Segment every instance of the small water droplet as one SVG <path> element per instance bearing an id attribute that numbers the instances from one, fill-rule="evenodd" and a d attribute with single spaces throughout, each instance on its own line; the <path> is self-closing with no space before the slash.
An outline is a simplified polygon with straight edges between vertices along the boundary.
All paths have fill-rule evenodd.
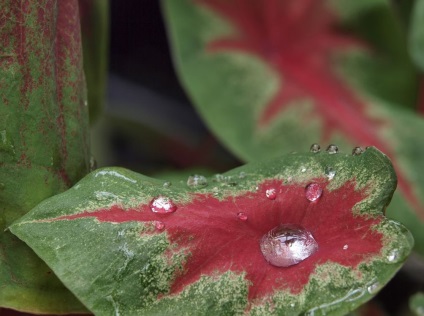
<path id="1" fill-rule="evenodd" d="M 308 200 L 312 202 L 314 202 L 318 200 L 321 196 L 323 192 L 323 191 L 320 185 L 316 183 L 311 183 L 307 185 L 305 189 L 305 195 Z"/>
<path id="2" fill-rule="evenodd" d="M 301 170 L 301 172 L 306 172 L 307 169 L 304 167 L 302 167 Z"/>
<path id="3" fill-rule="evenodd" d="M 167 181 L 163 183 L 163 187 L 167 188 L 171 186 L 173 184 L 171 182 Z"/>
<path id="4" fill-rule="evenodd" d="M 260 244 L 261 251 L 265 259 L 271 264 L 278 267 L 288 267 L 297 264 L 311 256 L 315 252 L 318 250 L 318 245 L 311 233 L 299 225 L 293 224 L 285 224 L 278 226 L 271 230 L 262 237 Z"/>
<path id="5" fill-rule="evenodd" d="M 319 153 L 321 149 L 320 145 L 316 143 L 315 143 L 313 144 L 312 144 L 310 148 L 310 152 L 315 153 Z"/>
<path id="6" fill-rule="evenodd" d="M 380 286 L 378 282 L 376 282 L 372 284 L 367 287 L 368 292 L 371 294 L 375 294 L 380 288 Z"/>
<path id="7" fill-rule="evenodd" d="M 240 172 L 239 174 L 239 178 L 242 179 L 246 177 L 246 176 L 245 172 Z"/>
<path id="8" fill-rule="evenodd" d="M 165 228 L 165 224 L 163 222 L 159 221 L 155 221 L 154 224 L 156 229 L 160 231 L 164 229 Z"/>
<path id="9" fill-rule="evenodd" d="M 387 260 L 391 263 L 395 263 L 399 262 L 401 255 L 400 257 L 400 253 L 398 249 L 392 249 L 387 256 Z"/>
<path id="10" fill-rule="evenodd" d="M 208 182 L 205 176 L 199 175 L 195 174 L 197 175 L 192 175 L 188 177 L 187 184 L 190 187 L 204 187 L 208 185 Z"/>
<path id="11" fill-rule="evenodd" d="M 176 211 L 177 207 L 171 199 L 167 197 L 160 195 L 152 200 L 150 204 L 151 211 L 157 213 L 171 213 Z"/>
<path id="12" fill-rule="evenodd" d="M 349 246 L 346 244 L 343 246 L 343 250 L 347 250 Z"/>
<path id="13" fill-rule="evenodd" d="M 325 174 L 329 180 L 332 180 L 336 174 L 336 171 L 331 167 L 326 167 L 325 172 Z"/>
<path id="14" fill-rule="evenodd" d="M 240 220 L 245 221 L 248 219 L 247 215 L 245 213 L 241 212 L 240 212 L 236 214 L 238 215 L 237 216 Z"/>
<path id="15" fill-rule="evenodd" d="M 355 147 L 354 149 L 353 147 L 352 154 L 352 155 L 356 156 L 361 155 L 364 151 L 364 149 L 360 147 Z"/>
<path id="16" fill-rule="evenodd" d="M 333 144 L 331 144 L 327 147 L 326 151 L 330 154 L 334 154 L 338 153 L 339 150 L 337 146 Z"/>
<path id="17" fill-rule="evenodd" d="M 275 188 L 271 188 L 266 190 L 266 197 L 271 200 L 275 200 L 277 196 L 277 190 Z"/>

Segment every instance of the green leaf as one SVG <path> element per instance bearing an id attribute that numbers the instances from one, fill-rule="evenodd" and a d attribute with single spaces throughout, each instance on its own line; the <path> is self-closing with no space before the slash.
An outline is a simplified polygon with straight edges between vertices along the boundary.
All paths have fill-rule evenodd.
<path id="1" fill-rule="evenodd" d="M 373 147 L 358 155 L 316 153 L 292 154 L 261 162 L 251 163 L 215 177 L 190 179 L 191 186 L 178 182 L 170 184 L 120 168 L 107 168 L 94 171 L 69 190 L 45 201 L 11 226 L 10 230 L 29 245 L 92 312 L 98 315 L 233 315 L 247 313 L 251 315 L 297 315 L 307 313 L 311 315 L 342 315 L 355 308 L 375 295 L 399 269 L 411 250 L 413 243 L 410 233 L 400 224 L 384 217 L 383 213 L 396 187 L 396 176 L 388 158 Z M 262 255 L 261 238 L 275 227 L 288 224 L 300 226 L 315 239 L 318 247 L 315 252 L 308 252 L 303 261 L 287 267 L 279 267 L 269 264 L 270 257 Z M 307 245 L 297 237 L 294 242 L 303 249 Z"/>
<path id="2" fill-rule="evenodd" d="M 34 2 L 7 0 L 0 3 L 1 20 L 0 35 L 0 226 L 0 306 L 37 313 L 65 313 L 86 311 L 85 307 L 67 290 L 47 266 L 34 253 L 31 249 L 5 229 L 13 222 L 46 198 L 65 190 L 88 172 L 87 156 L 89 151 L 87 123 L 87 110 L 85 104 L 85 84 L 82 69 L 78 7 L 76 2 L 67 0 L 55 1 L 46 0 Z"/>
<path id="3" fill-rule="evenodd" d="M 424 71 L 424 29 L 423 25 L 424 19 L 424 0 L 416 0 L 414 6 L 412 13 L 412 18 L 410 24 L 410 40 L 409 45 L 412 58 L 418 67 L 421 68 L 421 71 Z"/>
<path id="4" fill-rule="evenodd" d="M 410 298 L 409 305 L 410 308 L 414 315 L 419 316 L 423 316 L 424 314 L 424 293 L 422 292 L 418 292 Z"/>
<path id="5" fill-rule="evenodd" d="M 311 143 L 338 144 L 343 148 L 357 146 L 374 146 L 385 152 L 392 160 L 399 179 L 399 188 L 388 214 L 406 224 L 416 238 L 416 249 L 424 255 L 424 182 L 417 172 L 422 169 L 424 150 L 418 145 L 421 141 L 420 131 L 424 131 L 424 119 L 404 108 L 416 108 L 419 83 L 416 72 L 407 57 L 406 40 L 402 37 L 401 26 L 395 21 L 396 14 L 390 11 L 388 1 L 313 1 L 303 0 L 290 3 L 282 1 L 250 1 L 243 4 L 213 0 L 163 0 L 164 11 L 181 80 L 193 102 L 211 129 L 228 148 L 245 161 L 275 157 L 285 152 L 307 148 Z M 364 28 L 376 22 L 376 27 L 368 27 L 366 42 L 356 35 L 365 33 Z M 389 30 L 393 35 L 393 42 L 389 41 Z"/>
<path id="6" fill-rule="evenodd" d="M 94 123 L 100 115 L 104 106 L 108 64 L 109 30 L 109 0 L 78 0 L 79 5 L 81 20 L 83 52 L 84 67 L 87 84 L 90 124 Z"/>

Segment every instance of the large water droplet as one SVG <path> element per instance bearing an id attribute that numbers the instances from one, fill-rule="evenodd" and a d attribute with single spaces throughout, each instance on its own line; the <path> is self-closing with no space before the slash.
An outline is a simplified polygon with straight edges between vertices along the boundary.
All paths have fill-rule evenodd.
<path id="1" fill-rule="evenodd" d="M 160 195 L 152 200 L 150 204 L 151 211 L 157 213 L 171 213 L 176 211 L 177 207 L 171 199 L 167 197 Z"/>
<path id="2" fill-rule="evenodd" d="M 271 200 L 275 200 L 277 196 L 277 190 L 275 188 L 271 188 L 266 190 L 266 197 Z"/>
<path id="3" fill-rule="evenodd" d="M 262 237 L 260 244 L 261 251 L 267 261 L 271 264 L 278 267 L 286 267 L 297 264 L 311 256 L 315 252 L 318 250 L 318 245 L 311 233 L 299 225 L 293 224 L 285 224 L 278 226 L 271 230 Z"/>
<path id="4" fill-rule="evenodd" d="M 332 180 L 336 174 L 336 171 L 331 167 L 326 167 L 325 170 L 325 174 L 329 180 Z"/>
<path id="5" fill-rule="evenodd" d="M 190 187 L 204 187 L 208 185 L 208 181 L 207 181 L 206 177 L 205 177 L 201 175 L 192 175 L 188 177 L 187 184 Z"/>
<path id="6" fill-rule="evenodd" d="M 321 149 L 319 144 L 315 143 L 313 144 L 312 144 L 310 148 L 310 152 L 315 153 L 319 153 Z"/>
<path id="7" fill-rule="evenodd" d="M 337 146 L 333 144 L 331 144 L 327 147 L 326 151 L 330 154 L 334 154 L 338 153 L 339 150 Z"/>
<path id="8" fill-rule="evenodd" d="M 248 219 L 247 215 L 245 213 L 241 212 L 240 212 L 236 214 L 238 215 L 237 216 L 240 220 L 245 221 Z"/>
<path id="9" fill-rule="evenodd" d="M 323 192 L 323 191 L 320 185 L 316 183 L 311 183 L 307 185 L 305 189 L 305 195 L 308 200 L 312 202 L 317 201 L 321 196 Z"/>
<path id="10" fill-rule="evenodd" d="M 353 147 L 352 154 L 352 155 L 356 156 L 361 155 L 364 151 L 364 149 L 360 147 L 355 147 L 354 149 Z"/>

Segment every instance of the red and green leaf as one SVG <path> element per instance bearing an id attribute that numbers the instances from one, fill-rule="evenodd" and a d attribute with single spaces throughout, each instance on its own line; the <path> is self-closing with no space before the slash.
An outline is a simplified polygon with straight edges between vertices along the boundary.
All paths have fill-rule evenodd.
<path id="1" fill-rule="evenodd" d="M 85 85 L 82 67 L 78 6 L 76 1 L 68 0 L 19 1 L 5 0 L 0 5 L 0 172 L 0 306 L 38 313 L 61 313 L 87 311 L 84 307 L 61 283 L 44 262 L 35 255 L 33 251 L 6 229 L 12 222 L 26 213 L 44 199 L 65 190 L 86 174 L 88 170 L 88 158 L 87 112 L 85 104 Z"/>
<path id="2" fill-rule="evenodd" d="M 251 163 L 223 174 L 208 178 L 208 184 L 201 187 L 193 187 L 179 181 L 171 184 L 118 168 L 107 168 L 93 172 L 68 191 L 45 201 L 11 226 L 10 230 L 29 245 L 52 269 L 73 293 L 95 314 L 149 315 L 188 314 L 213 314 L 290 315 L 323 313 L 342 314 L 355 308 L 375 295 L 399 269 L 411 250 L 413 242 L 410 233 L 399 223 L 386 219 L 383 214 L 396 187 L 396 176 L 388 158 L 376 149 L 370 148 L 358 156 L 322 153 L 292 154 L 261 162 Z M 297 224 L 311 232 L 318 244 L 318 250 L 302 262 L 287 268 L 274 267 L 267 263 L 260 250 L 260 241 L 263 235 L 280 224 Z M 175 213 L 156 213 L 151 211 L 152 201 L 159 196 L 169 197 L 176 207 Z M 319 199 L 311 203 L 306 197 L 305 188 L 313 181 L 324 191 Z M 271 188 L 277 194 L 270 199 L 266 194 Z M 239 219 L 240 211 L 248 218 Z"/>
<path id="3" fill-rule="evenodd" d="M 397 171 L 399 186 L 393 207 L 389 209 L 390 216 L 405 222 L 417 238 L 417 250 L 424 254 L 424 181 L 417 174 L 424 156 L 424 151 L 416 146 L 420 141 L 420 131 L 424 131 L 424 120 L 405 108 L 417 107 L 419 83 L 416 71 L 407 57 L 406 36 L 401 34 L 401 27 L 386 2 L 378 1 L 290 1 L 184 0 L 178 1 L 164 0 L 164 12 L 168 23 L 177 66 L 183 83 L 206 122 L 220 139 L 239 156 L 247 161 L 278 155 L 283 151 L 300 150 L 314 142 L 343 144 L 343 146 L 376 146 L 390 156 Z M 362 34 L 365 27 L 370 37 L 362 40 L 355 34 Z M 374 28 L 377 17 L 382 28 Z"/>

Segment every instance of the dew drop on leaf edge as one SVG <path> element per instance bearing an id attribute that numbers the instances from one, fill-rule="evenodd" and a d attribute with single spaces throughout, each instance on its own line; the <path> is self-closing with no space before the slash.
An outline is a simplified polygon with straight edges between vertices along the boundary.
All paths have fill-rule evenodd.
<path id="1" fill-rule="evenodd" d="M 165 196 L 159 195 L 160 196 L 156 197 L 151 201 L 150 206 L 151 211 L 155 213 L 171 213 L 176 211 L 177 207 L 173 201 L 169 198 Z"/>
<path id="2" fill-rule="evenodd" d="M 207 179 L 203 175 L 199 175 L 195 174 L 188 177 L 187 182 L 187 186 L 197 188 L 204 187 L 208 185 L 208 183 Z"/>
<path id="3" fill-rule="evenodd" d="M 322 195 L 323 191 L 320 185 L 316 183 L 309 183 L 305 188 L 305 196 L 310 202 L 314 202 L 318 200 Z"/>
<path id="4" fill-rule="evenodd" d="M 354 149 L 353 147 L 352 154 L 353 156 L 357 156 L 362 154 L 364 151 L 364 149 L 360 147 L 355 147 Z"/>
<path id="5" fill-rule="evenodd" d="M 335 154 L 338 153 L 339 149 L 338 146 L 334 145 L 335 144 L 330 144 L 327 148 L 327 150 L 326 148 L 327 153 L 331 154 Z"/>
<path id="6" fill-rule="evenodd" d="M 282 224 L 272 229 L 263 236 L 260 242 L 260 249 L 266 261 L 272 265 L 278 267 L 288 267 L 299 263 L 309 257 L 318 250 L 318 244 L 310 232 L 301 226 L 296 224 Z"/>
<path id="7" fill-rule="evenodd" d="M 312 144 L 310 148 L 310 152 L 315 153 L 319 153 L 321 149 L 320 145 L 316 143 L 315 143 L 313 144 Z"/>

